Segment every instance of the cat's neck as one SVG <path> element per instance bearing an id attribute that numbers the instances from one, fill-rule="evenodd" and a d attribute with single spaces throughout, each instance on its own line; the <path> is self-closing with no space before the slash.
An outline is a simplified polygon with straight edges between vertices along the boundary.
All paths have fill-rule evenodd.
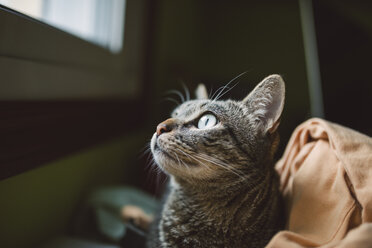
<path id="1" fill-rule="evenodd" d="M 242 180 L 242 178 L 226 178 L 222 181 L 211 182 L 200 185 L 178 179 L 172 179 L 171 186 L 171 190 L 163 209 L 162 216 L 159 227 L 160 233 L 160 239 L 171 245 L 178 244 L 182 241 L 194 247 L 247 247 L 247 243 L 255 247 L 263 247 L 279 228 L 278 215 L 281 209 L 278 188 L 278 181 L 273 169 L 269 172 L 263 174 L 255 179 L 248 180 Z"/>
<path id="2" fill-rule="evenodd" d="M 237 222 L 252 222 L 250 219 L 256 218 L 258 212 L 262 210 L 265 206 L 261 205 L 271 197 L 276 198 L 278 186 L 274 170 L 271 171 L 255 177 L 257 178 L 243 178 L 235 176 L 226 177 L 219 181 L 208 182 L 201 185 L 196 185 L 192 182 L 188 182 L 181 179 L 173 179 L 172 186 L 171 196 L 168 201 L 177 201 L 181 202 L 186 206 L 190 212 L 195 211 L 203 214 L 204 217 L 210 220 L 219 221 L 219 224 L 225 224 L 232 221 Z M 244 213 L 244 218 L 239 216 Z"/>

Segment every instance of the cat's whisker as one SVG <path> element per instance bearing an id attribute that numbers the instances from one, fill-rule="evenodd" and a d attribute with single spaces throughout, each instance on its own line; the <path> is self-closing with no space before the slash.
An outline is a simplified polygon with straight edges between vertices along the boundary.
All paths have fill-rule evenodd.
<path id="1" fill-rule="evenodd" d="M 154 158 L 153 158 L 151 153 L 150 152 L 147 156 L 145 162 L 146 160 L 145 164 L 145 168 L 147 171 L 147 169 L 151 171 L 151 170 L 155 169 L 153 170 L 156 170 L 155 163 Z M 143 154 L 142 157 L 144 156 Z"/>
<path id="2" fill-rule="evenodd" d="M 191 172 L 190 168 L 186 163 L 181 160 L 182 163 L 186 168 L 189 173 Z"/>
<path id="3" fill-rule="evenodd" d="M 212 99 L 213 97 L 212 93 L 213 91 L 213 87 L 211 87 L 211 88 L 208 95 L 208 99 Z"/>
<path id="4" fill-rule="evenodd" d="M 161 175 L 162 173 L 160 168 L 159 168 L 154 160 L 155 159 L 151 159 L 150 163 L 148 163 L 147 167 L 145 169 L 150 171 L 149 175 L 155 175 L 155 176 L 150 178 L 152 179 L 148 181 L 156 182 L 155 183 L 155 189 L 156 191 L 159 187 L 160 188 L 162 176 Z"/>
<path id="5" fill-rule="evenodd" d="M 224 164 L 215 163 L 214 161 L 209 161 L 209 162 L 214 164 L 226 170 L 231 173 L 232 173 L 240 178 L 241 180 L 246 182 L 246 186 L 250 188 L 252 190 L 256 189 L 258 186 L 257 184 L 253 184 L 246 180 L 250 179 L 249 178 L 249 176 L 241 173 L 238 171 L 234 169 L 229 166 L 225 166 Z"/>
<path id="6" fill-rule="evenodd" d="M 213 164 L 221 167 L 233 173 L 238 176 L 240 176 L 240 175 L 231 169 L 227 166 L 224 165 L 217 162 L 215 162 L 209 159 L 206 159 L 202 157 L 195 154 L 196 155 L 186 154 L 186 153 L 182 151 L 186 155 L 195 160 L 199 163 L 203 165 L 208 168 L 208 166 L 207 166 L 201 161 L 199 160 L 202 159 L 207 162 L 209 162 Z"/>
<path id="7" fill-rule="evenodd" d="M 178 162 L 179 166 L 181 166 L 181 161 L 182 163 L 184 166 L 184 167 L 188 169 L 188 166 L 181 160 L 177 154 L 178 153 L 173 153 L 176 158 Z"/>
<path id="8" fill-rule="evenodd" d="M 161 185 L 164 185 L 168 179 L 170 177 L 166 174 L 165 174 L 160 170 L 159 169 L 158 178 L 158 187 L 159 189 Z"/>
<path id="9" fill-rule="evenodd" d="M 241 77 L 242 76 L 248 72 L 246 71 L 238 75 L 228 82 L 219 92 L 215 98 L 213 98 L 214 94 L 212 97 L 213 101 L 215 101 L 220 98 L 220 96 L 226 88 L 228 88 L 229 85 L 237 79 Z"/>
<path id="10" fill-rule="evenodd" d="M 225 166 L 214 161 L 211 161 L 207 159 L 203 158 L 200 158 L 211 163 L 224 169 L 232 173 L 242 179 L 244 179 L 243 175 L 242 175 L 238 172 L 237 172 L 233 169 L 229 167 Z"/>
<path id="11" fill-rule="evenodd" d="M 238 82 L 233 85 L 233 86 L 228 88 L 224 93 L 219 96 L 218 96 L 213 100 L 216 101 L 232 90 L 237 84 L 239 84 L 240 81 L 238 81 Z"/>
<path id="12" fill-rule="evenodd" d="M 201 165 L 202 165 L 207 168 L 209 167 L 204 164 L 204 163 L 193 156 L 189 154 L 188 154 L 180 149 L 178 147 L 177 150 L 178 150 L 184 154 L 186 156 L 196 161 Z"/>
<path id="13" fill-rule="evenodd" d="M 165 99 L 164 97 L 164 101 L 170 101 L 176 104 L 177 106 L 181 104 L 180 102 L 170 97 L 166 97 Z"/>
<path id="14" fill-rule="evenodd" d="M 201 162 L 197 160 L 189 154 L 188 154 L 180 149 L 179 148 L 175 148 L 186 156 L 199 162 Z"/>
<path id="15" fill-rule="evenodd" d="M 227 164 L 226 164 L 219 160 L 214 158 L 207 155 L 202 154 L 199 154 L 200 155 L 195 155 L 195 156 L 208 162 L 212 163 L 225 169 L 233 173 L 241 178 L 245 178 L 245 175 L 242 174 L 238 171 L 233 168 Z M 203 155 L 205 156 L 203 157 L 202 155 Z"/>
<path id="16" fill-rule="evenodd" d="M 155 183 L 155 190 L 156 192 L 159 186 L 159 171 L 158 173 L 159 168 L 156 165 L 154 159 L 150 159 L 152 160 L 147 163 L 146 164 L 145 170 L 148 171 L 146 180 L 146 184 L 150 185 L 154 185 L 152 184 Z"/>
<path id="17" fill-rule="evenodd" d="M 160 169 L 157 165 L 155 161 L 153 160 L 155 159 L 151 159 L 150 163 L 148 164 L 147 169 L 151 170 L 149 171 L 156 173 L 157 175 Z"/>
<path id="18" fill-rule="evenodd" d="M 157 170 L 156 173 L 157 171 L 155 178 L 155 192 L 157 192 L 162 189 L 164 184 L 168 179 L 168 175 L 163 173 L 161 169 L 158 167 L 157 166 Z"/>
<path id="19" fill-rule="evenodd" d="M 181 92 L 177 90 L 171 90 L 166 93 L 171 94 L 175 94 L 179 96 L 182 103 L 185 102 L 185 98 Z"/>
<path id="20" fill-rule="evenodd" d="M 185 83 L 182 82 L 182 86 L 185 92 L 186 100 L 187 101 L 191 100 L 190 99 L 190 92 L 188 88 L 185 84 Z"/>
<path id="21" fill-rule="evenodd" d="M 199 163 L 199 164 L 203 165 L 208 168 L 200 159 L 205 160 L 203 161 L 209 162 L 222 168 L 225 169 L 230 172 L 236 175 L 241 178 L 245 178 L 244 176 L 226 164 L 224 164 L 220 161 L 219 161 L 220 163 L 213 161 L 213 159 L 211 156 L 212 159 L 208 159 L 203 157 L 199 155 L 194 155 L 188 154 L 180 149 L 178 147 L 177 150 L 178 150 L 184 154 L 192 159 L 193 159 Z"/>
<path id="22" fill-rule="evenodd" d="M 147 155 L 148 158 L 149 154 L 151 157 L 151 150 L 150 143 L 146 144 L 140 151 L 138 156 L 140 157 L 138 158 L 142 158 Z"/>
<path id="23" fill-rule="evenodd" d="M 217 89 L 209 98 L 209 99 L 214 100 L 214 97 L 219 94 L 221 90 L 223 90 L 226 86 L 227 85 L 223 86 L 222 86 Z"/>

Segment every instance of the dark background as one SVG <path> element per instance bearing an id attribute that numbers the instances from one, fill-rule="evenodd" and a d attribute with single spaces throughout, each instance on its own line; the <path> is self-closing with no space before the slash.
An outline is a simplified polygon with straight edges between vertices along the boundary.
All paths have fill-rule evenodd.
<path id="1" fill-rule="evenodd" d="M 372 3 L 367 1 L 314 1 L 314 18 L 316 26 L 316 31 L 322 83 L 325 117 L 328 120 L 341 124 L 372 136 L 372 121 L 370 108 L 372 105 L 372 84 L 370 76 L 372 52 Z"/>

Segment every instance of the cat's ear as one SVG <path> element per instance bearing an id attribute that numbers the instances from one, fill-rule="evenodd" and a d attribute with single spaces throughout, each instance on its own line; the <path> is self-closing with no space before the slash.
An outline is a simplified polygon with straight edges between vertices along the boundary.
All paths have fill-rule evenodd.
<path id="1" fill-rule="evenodd" d="M 195 89 L 196 99 L 202 100 L 203 99 L 208 99 L 208 95 L 206 87 L 204 84 L 199 84 L 196 89 L 196 91 Z"/>
<path id="2" fill-rule="evenodd" d="M 248 107 L 253 116 L 265 133 L 267 132 L 271 133 L 275 132 L 278 126 L 279 126 L 280 118 L 284 106 L 285 94 L 285 84 L 281 76 L 273 74 L 267 77 L 260 82 L 255 88 L 243 101 Z"/>

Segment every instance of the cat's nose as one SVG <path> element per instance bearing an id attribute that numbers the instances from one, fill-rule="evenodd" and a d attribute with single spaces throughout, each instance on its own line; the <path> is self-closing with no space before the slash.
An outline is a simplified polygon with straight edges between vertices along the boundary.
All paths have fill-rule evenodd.
<path id="1" fill-rule="evenodd" d="M 175 126 L 175 119 L 171 118 L 170 118 L 159 124 L 158 125 L 156 130 L 157 136 L 159 136 L 163 133 L 169 132 L 173 130 Z"/>

